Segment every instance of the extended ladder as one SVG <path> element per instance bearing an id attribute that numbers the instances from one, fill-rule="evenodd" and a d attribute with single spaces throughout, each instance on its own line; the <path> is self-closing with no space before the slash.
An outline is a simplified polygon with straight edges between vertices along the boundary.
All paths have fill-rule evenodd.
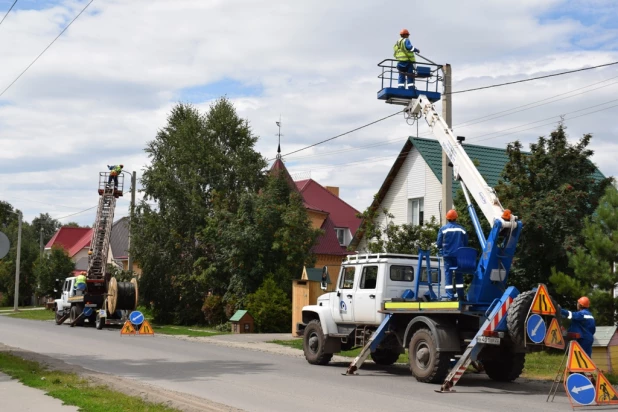
<path id="1" fill-rule="evenodd" d="M 106 274 L 109 245 L 113 222 L 115 206 L 117 197 L 122 196 L 122 176 L 119 176 L 119 181 L 118 188 L 113 188 L 113 183 L 108 185 L 108 173 L 101 172 L 99 178 L 99 190 L 100 198 L 95 222 L 94 222 L 90 248 L 91 252 L 88 263 L 87 278 L 93 280 L 103 280 L 107 281 Z"/>

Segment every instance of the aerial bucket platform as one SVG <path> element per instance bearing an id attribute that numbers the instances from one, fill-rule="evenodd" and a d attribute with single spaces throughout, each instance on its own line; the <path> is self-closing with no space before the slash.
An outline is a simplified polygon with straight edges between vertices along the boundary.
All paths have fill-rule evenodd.
<path id="1" fill-rule="evenodd" d="M 407 106 L 412 99 L 415 99 L 422 95 L 433 103 L 441 99 L 441 84 L 442 80 L 441 71 L 442 65 L 429 62 L 417 55 L 417 60 L 413 73 L 408 73 L 408 88 L 398 88 L 398 80 L 400 73 L 397 67 L 398 61 L 394 59 L 386 59 L 377 64 L 381 69 L 381 74 L 378 76 L 381 80 L 381 88 L 377 95 L 378 99 L 383 100 L 387 103 Z M 414 86 L 410 83 L 414 80 Z"/>

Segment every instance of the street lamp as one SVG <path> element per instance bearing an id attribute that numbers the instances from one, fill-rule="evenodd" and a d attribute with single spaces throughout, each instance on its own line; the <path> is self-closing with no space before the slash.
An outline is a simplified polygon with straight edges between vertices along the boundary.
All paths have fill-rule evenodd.
<path id="1" fill-rule="evenodd" d="M 130 250 L 131 246 L 132 228 L 131 228 L 134 211 L 135 204 L 136 182 L 136 172 L 123 171 L 123 173 L 131 173 L 131 194 L 130 211 L 130 215 L 128 237 L 128 251 L 127 249 L 128 257 L 128 269 L 130 274 L 133 275 L 133 258 L 132 254 Z"/>

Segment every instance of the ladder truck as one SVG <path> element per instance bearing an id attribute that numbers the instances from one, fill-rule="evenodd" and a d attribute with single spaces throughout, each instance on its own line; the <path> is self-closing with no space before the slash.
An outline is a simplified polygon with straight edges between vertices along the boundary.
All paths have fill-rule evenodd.
<path id="1" fill-rule="evenodd" d="M 460 181 L 467 203 L 467 208 L 482 250 L 481 256 L 472 248 L 459 249 L 457 270 L 474 275 L 465 296 L 458 301 L 442 301 L 441 271 L 438 259 L 430 258 L 428 251 L 419 251 L 419 257 L 391 254 L 355 255 L 343 261 L 336 291 L 320 296 L 316 305 L 305 306 L 302 311 L 302 322 L 297 325 L 297 333 L 303 333 L 303 349 L 308 363 L 327 364 L 334 353 L 356 347 L 364 347 L 358 357 L 350 365 L 345 374 L 355 374 L 369 355 L 376 364 L 387 365 L 396 362 L 400 354 L 408 350 L 411 372 L 419 382 L 442 383 L 440 392 L 451 391 L 471 363 L 482 366 L 490 378 L 499 381 L 513 381 L 523 370 L 527 345 L 525 327 L 536 290 L 521 293 L 514 287 L 507 284 L 513 258 L 522 228 L 522 221 L 502 206 L 494 189 L 487 184 L 463 148 L 463 138 L 457 138 L 432 104 L 442 97 L 437 90 L 441 66 L 429 62 L 416 68 L 416 87 L 403 88 L 393 87 L 397 74 L 396 61 L 388 59 L 380 62 L 382 85 L 377 97 L 387 103 L 405 106 L 403 112 L 406 120 L 424 118 L 452 164 L 455 179 Z M 488 235 L 484 234 L 471 197 L 475 201 L 492 228 Z M 414 261 L 419 265 L 414 273 Z M 374 311 L 375 317 L 366 316 Z M 418 85 L 424 81 L 425 89 Z"/>
<path id="2" fill-rule="evenodd" d="M 107 266 L 116 200 L 123 195 L 123 175 L 118 176 L 118 187 L 114 187 L 113 183 L 108 183 L 109 173 L 102 171 L 99 175 L 99 202 L 95 221 L 93 225 L 90 246 L 88 253 L 88 267 L 86 273 L 86 291 L 75 290 L 75 277 L 65 278 L 61 298 L 55 300 L 56 316 L 56 324 L 60 325 L 68 318 L 71 326 L 82 326 L 86 320 L 100 330 L 107 324 L 121 322 L 126 315 L 121 310 L 133 310 L 137 304 L 137 281 L 133 279 L 129 282 L 119 282 L 108 273 Z"/>

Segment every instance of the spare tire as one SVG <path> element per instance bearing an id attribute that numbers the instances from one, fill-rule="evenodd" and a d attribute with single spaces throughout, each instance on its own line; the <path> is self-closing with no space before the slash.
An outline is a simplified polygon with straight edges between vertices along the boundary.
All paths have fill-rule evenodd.
<path id="1" fill-rule="evenodd" d="M 526 334 L 525 328 L 526 322 L 536 291 L 531 290 L 520 294 L 515 298 L 507 313 L 507 326 L 509 335 L 516 348 L 524 348 L 526 339 L 525 332 Z"/>

